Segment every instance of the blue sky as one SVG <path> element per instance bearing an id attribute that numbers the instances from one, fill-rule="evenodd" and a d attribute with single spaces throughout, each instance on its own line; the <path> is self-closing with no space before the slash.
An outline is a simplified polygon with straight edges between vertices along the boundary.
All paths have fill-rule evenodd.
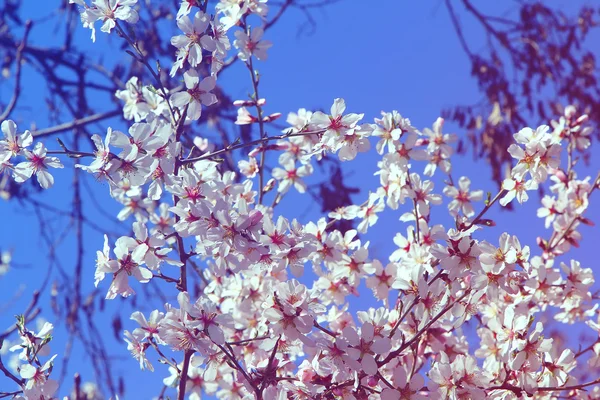
<path id="1" fill-rule="evenodd" d="M 305 21 L 301 13 L 288 13 L 265 37 L 275 43 L 269 51 L 269 61 L 254 64 L 261 74 L 261 95 L 267 99 L 267 112 L 281 112 L 285 115 L 302 107 L 310 109 L 328 108 L 336 97 L 345 98 L 349 112 L 365 113 L 365 122 L 370 122 L 383 111 L 397 110 L 418 128 L 430 127 L 443 109 L 452 105 L 478 102 L 482 98 L 470 76 L 470 65 L 458 42 L 443 1 L 426 2 L 385 0 L 374 2 L 347 0 L 313 12 L 317 25 L 314 35 L 297 35 L 297 27 Z M 25 308 L 33 290 L 40 286 L 49 264 L 36 216 L 16 202 L 0 202 L 0 211 L 4 223 L 0 233 L 0 248 L 14 248 L 15 267 L 9 274 L 0 278 L 0 305 L 13 298 L 16 292 L 22 293 L 0 315 L 0 330 L 12 324 L 12 316 Z M 158 394 L 165 371 L 160 366 L 154 374 L 139 371 L 136 362 L 128 356 L 124 342 L 116 342 L 110 329 L 111 319 L 120 307 L 124 309 L 124 329 L 134 329 L 134 323 L 127 320 L 132 299 L 109 302 L 99 323 L 107 327 L 105 341 L 119 358 L 115 363 L 115 376 L 123 374 L 128 389 L 124 398 L 149 398 Z M 539 203 L 535 194 L 529 203 L 516 207 L 516 212 L 499 212 L 496 207 L 488 214 L 498 223 L 494 229 L 488 229 L 479 236 L 496 244 L 498 236 L 505 231 L 518 236 L 535 251 L 536 235 L 548 236 L 542 221 L 534 216 Z M 41 82 L 26 68 L 21 106 L 12 116 L 24 130 L 34 120 L 40 128 L 48 126 L 44 101 L 35 89 Z M 404 211 L 386 212 L 367 237 L 371 241 L 372 257 L 385 261 L 394 248 L 392 238 L 396 232 L 406 233 L 406 224 L 397 220 Z M 373 176 L 379 156 L 373 151 L 346 165 L 344 170 L 352 185 L 363 190 L 353 198 L 358 205 L 365 200 L 369 191 L 377 188 L 378 178 Z M 495 192 L 497 185 L 489 181 L 490 169 L 481 159 L 475 166 L 471 154 L 453 159 L 453 176 L 470 175 L 472 188 Z M 120 38 L 98 32 L 96 45 L 91 43 L 88 30 L 80 28 L 76 40 L 88 48 L 92 57 L 127 59 L 128 55 L 114 52 Z M 240 64 L 221 74 L 219 83 L 235 98 L 244 99 L 251 88 L 247 70 Z M 58 172 L 55 187 L 35 197 L 65 211 L 70 208 L 70 174 Z M 92 291 L 95 253 L 102 245 L 102 234 L 85 228 L 84 294 Z M 65 394 L 74 371 L 79 371 L 84 381 L 93 378 L 93 371 L 80 345 L 76 344 L 61 395 Z M 120 207 L 110 198 L 107 188 L 86 177 L 91 191 L 84 194 L 84 205 L 94 208 L 93 197 L 115 215 Z M 301 216 L 307 197 L 287 196 L 278 211 L 289 217 L 316 220 L 320 215 L 318 207 Z M 581 261 L 583 267 L 594 267 L 595 255 L 591 252 L 593 228 L 584 226 L 582 247 L 569 255 Z M 43 316 L 58 324 L 52 349 L 59 353 L 57 368 L 64 348 L 65 329 L 54 319 L 47 296 L 42 299 Z M 30 37 L 31 44 L 51 44 L 57 36 L 54 25 L 41 23 L 35 25 Z M 61 3 L 56 0 L 41 3 L 33 0 L 24 0 L 23 11 L 35 18 L 46 15 Z M 466 34 L 476 50 L 484 47 L 483 36 L 475 23 L 458 9 Z M 70 235 L 58 248 L 60 263 L 66 271 L 72 270 L 74 240 Z M 52 221 L 50 236 L 59 237 L 66 224 L 64 220 Z M 115 229 L 115 225 L 100 213 L 91 211 L 91 217 L 102 225 Z M 594 175 L 600 165 L 597 158 L 589 168 L 580 168 L 580 175 Z M 439 221 L 451 226 L 445 209 L 439 208 L 433 212 Z M 600 208 L 593 205 L 586 215 L 593 220 L 600 220 Z M 6 100 L 13 87 L 3 83 L 0 87 L 0 95 Z M 499 13 L 507 9 L 497 4 L 485 7 L 491 13 Z M 455 126 L 447 123 L 445 131 L 465 135 Z M 98 108 L 111 109 L 112 105 L 99 98 Z M 571 2 L 553 0 L 550 4 L 574 6 Z M 360 303 L 371 297 L 371 293 L 363 293 Z M 7 381 L 0 377 L 0 388 L 4 389 Z M 534 127 L 547 121 L 529 121 Z M 436 191 L 441 193 L 442 187 L 437 179 Z M 124 129 L 119 122 L 112 127 Z M 104 133 L 99 126 L 93 132 Z M 73 165 L 66 160 L 67 170 Z M 127 226 L 119 232 L 126 234 Z"/>

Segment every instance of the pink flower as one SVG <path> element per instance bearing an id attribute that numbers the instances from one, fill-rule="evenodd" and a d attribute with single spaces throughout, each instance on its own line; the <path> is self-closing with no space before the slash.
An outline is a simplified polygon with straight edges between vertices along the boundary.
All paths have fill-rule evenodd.
<path id="1" fill-rule="evenodd" d="M 363 265 L 364 271 L 371 276 L 367 277 L 366 284 L 373 292 L 378 299 L 383 300 L 387 302 L 389 291 L 396 279 L 398 268 L 398 264 L 390 263 L 384 268 L 380 261 L 374 259 L 371 263 Z"/>
<path id="2" fill-rule="evenodd" d="M 346 351 L 347 356 L 343 358 L 350 361 L 350 366 L 354 368 L 357 366 L 353 361 L 357 361 L 359 368 L 371 376 L 376 375 L 378 370 L 377 362 L 375 360 L 375 356 L 384 354 L 391 350 L 391 342 L 389 338 L 376 335 L 372 324 L 368 322 L 362 325 L 360 335 L 358 335 L 355 329 L 351 327 L 346 327 L 343 331 L 343 335 L 349 345 Z"/>

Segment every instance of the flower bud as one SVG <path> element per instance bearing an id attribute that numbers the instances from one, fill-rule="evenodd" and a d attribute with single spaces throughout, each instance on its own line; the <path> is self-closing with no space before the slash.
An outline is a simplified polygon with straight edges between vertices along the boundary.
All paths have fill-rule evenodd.
<path id="1" fill-rule="evenodd" d="M 266 193 L 270 191 L 274 188 L 276 181 L 275 179 L 271 178 L 266 184 L 263 188 L 263 193 Z"/>
<path id="2" fill-rule="evenodd" d="M 263 118 L 263 122 L 271 122 L 281 117 L 282 114 L 280 113 L 274 113 L 270 115 Z"/>

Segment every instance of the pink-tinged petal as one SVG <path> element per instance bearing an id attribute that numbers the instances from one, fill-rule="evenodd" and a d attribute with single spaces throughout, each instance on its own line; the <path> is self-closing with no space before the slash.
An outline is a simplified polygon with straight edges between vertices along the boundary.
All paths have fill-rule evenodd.
<path id="1" fill-rule="evenodd" d="M 264 31 L 262 28 L 258 27 L 252 30 L 250 37 L 252 41 L 256 43 L 259 42 L 262 37 L 264 33 Z"/>
<path id="2" fill-rule="evenodd" d="M 518 160 L 520 160 L 524 158 L 525 157 L 525 153 L 523 149 L 519 146 L 515 144 L 511 144 L 508 149 L 509 154 L 514 158 Z"/>
<path id="3" fill-rule="evenodd" d="M 100 135 L 97 134 L 93 134 L 91 138 L 96 148 L 96 149 L 101 151 L 105 149 L 104 143 Z"/>
<path id="4" fill-rule="evenodd" d="M 373 343 L 371 347 L 371 348 L 375 353 L 380 354 L 384 354 L 390 351 L 391 349 L 391 340 L 387 337 L 383 337 L 381 338 L 377 338 Z"/>
<path id="5" fill-rule="evenodd" d="M 506 190 L 510 191 L 514 189 L 516 185 L 516 182 L 512 179 L 505 179 L 502 184 L 502 188 L 505 190 Z"/>
<path id="6" fill-rule="evenodd" d="M 505 206 L 512 201 L 515 197 L 515 191 L 510 191 L 498 202 L 503 206 Z"/>
<path id="7" fill-rule="evenodd" d="M 512 362 L 510 367 L 514 370 L 519 370 L 521 366 L 522 366 L 526 359 L 526 354 L 524 351 L 520 351 Z"/>
<path id="8" fill-rule="evenodd" d="M 144 317 L 143 313 L 139 312 L 140 311 L 136 311 L 132 313 L 130 319 L 135 321 L 142 327 L 146 327 L 149 325 L 148 324 L 145 317 Z"/>
<path id="9" fill-rule="evenodd" d="M 394 369 L 393 374 L 393 382 L 397 388 L 403 388 L 406 386 L 407 382 L 407 376 L 406 372 L 404 368 L 400 366 L 398 366 Z"/>
<path id="10" fill-rule="evenodd" d="M 147 244 L 143 243 L 136 247 L 132 253 L 131 257 L 134 262 L 138 264 L 142 264 L 144 259 L 144 257 L 148 251 L 149 248 Z"/>
<path id="11" fill-rule="evenodd" d="M 107 293 L 106 299 L 114 299 L 117 295 L 121 295 L 123 297 L 129 297 L 136 292 L 128 285 L 128 275 L 124 272 L 120 272 L 115 275 Z"/>
<path id="12" fill-rule="evenodd" d="M 200 99 L 203 105 L 208 106 L 215 104 L 218 101 L 217 96 L 211 93 L 203 93 L 200 95 Z"/>
<path id="13" fill-rule="evenodd" d="M 220 345 L 224 343 L 225 342 L 224 335 L 223 331 L 220 328 L 213 324 L 210 324 L 208 328 L 208 332 L 210 337 L 216 344 Z"/>
<path id="14" fill-rule="evenodd" d="M 192 120 L 197 120 L 200 118 L 201 114 L 202 108 L 199 102 L 197 101 L 191 101 L 189 104 L 188 108 L 187 117 Z"/>
<path id="15" fill-rule="evenodd" d="M 187 36 L 183 35 L 179 35 L 171 38 L 171 44 L 176 47 L 179 48 L 183 48 L 187 46 L 191 43 L 191 41 Z"/>
<path id="16" fill-rule="evenodd" d="M 177 92 L 179 93 L 174 93 L 170 98 L 171 104 L 176 107 L 182 108 L 186 105 L 189 104 L 192 98 L 190 94 L 187 92 Z"/>
<path id="17" fill-rule="evenodd" d="M 290 270 L 295 277 L 297 278 L 301 278 L 304 273 L 304 266 L 300 264 L 293 264 L 291 265 L 290 266 Z"/>
<path id="18" fill-rule="evenodd" d="M 115 246 L 113 250 L 113 251 L 116 257 L 120 260 L 124 259 L 129 253 L 129 249 L 124 238 L 126 237 L 121 237 L 115 242 Z"/>
<path id="19" fill-rule="evenodd" d="M 337 97 L 334 101 L 333 105 L 331 107 L 331 116 L 336 117 L 342 115 L 346 108 L 345 102 L 344 99 L 338 98 Z"/>
<path id="20" fill-rule="evenodd" d="M 31 177 L 34 171 L 32 162 L 21 162 L 14 168 L 13 172 L 13 176 L 16 182 L 22 183 Z"/>
<path id="21" fill-rule="evenodd" d="M 177 20 L 177 25 L 181 31 L 182 31 L 186 34 L 190 34 L 194 33 L 194 28 L 192 23 L 189 17 L 185 16 Z"/>
<path id="22" fill-rule="evenodd" d="M 369 354 L 365 354 L 367 355 L 364 355 L 361 363 L 365 373 L 366 373 L 370 376 L 376 375 L 378 370 L 377 364 L 373 356 Z"/>
<path id="23" fill-rule="evenodd" d="M 23 134 L 19 136 L 19 145 L 22 147 L 26 147 L 30 146 L 33 142 L 33 137 L 30 131 L 28 130 L 26 130 Z"/>
<path id="24" fill-rule="evenodd" d="M 464 176 L 459 179 L 459 185 L 460 189 L 464 192 L 468 191 L 470 186 L 470 181 L 466 176 L 465 178 Z"/>
<path id="25" fill-rule="evenodd" d="M 132 274 L 140 283 L 146 283 L 150 281 L 152 279 L 153 275 L 151 271 L 145 268 L 138 267 L 138 268 L 133 269 Z"/>
<path id="26" fill-rule="evenodd" d="M 29 364 L 25 364 L 20 367 L 20 372 L 19 370 L 20 376 L 24 379 L 29 379 L 33 378 L 36 374 L 37 373 L 37 369 L 31 365 Z"/>
<path id="27" fill-rule="evenodd" d="M 209 17 L 205 14 L 200 11 L 195 14 L 193 23 L 195 32 L 200 33 L 201 33 L 205 32 L 208 27 L 210 23 L 210 21 Z"/>
<path id="28" fill-rule="evenodd" d="M 470 193 L 469 199 L 472 201 L 481 201 L 483 197 L 483 190 L 475 190 Z"/>
<path id="29" fill-rule="evenodd" d="M 35 146 L 33 150 L 33 154 L 39 157 L 45 157 L 45 156 L 47 152 L 45 147 L 42 142 L 38 142 Z"/>
<path id="30" fill-rule="evenodd" d="M 133 209 L 129 207 L 125 207 L 118 213 L 117 218 L 118 220 L 123 221 L 133 214 Z"/>
<path id="31" fill-rule="evenodd" d="M 141 222 L 135 222 L 133 225 L 133 229 L 136 239 L 142 242 L 145 242 L 148 236 L 148 233 L 147 228 L 145 224 Z"/>
<path id="32" fill-rule="evenodd" d="M 462 238 L 459 243 L 458 246 L 459 249 L 461 253 L 466 254 L 469 250 L 471 246 L 471 242 L 470 239 L 466 238 Z"/>
<path id="33" fill-rule="evenodd" d="M 373 340 L 374 334 L 374 328 L 372 324 L 367 322 L 366 324 L 365 322 L 361 328 L 361 335 L 363 339 L 367 342 L 371 342 Z"/>
<path id="34" fill-rule="evenodd" d="M 356 331 L 351 327 L 347 327 L 343 329 L 343 336 L 347 339 L 350 344 L 357 345 L 360 341 L 360 339 Z"/>
<path id="35" fill-rule="evenodd" d="M 380 399 L 383 400 L 395 400 L 399 399 L 401 395 L 399 391 L 391 389 L 386 387 L 381 393 L 380 395 Z"/>
<path id="36" fill-rule="evenodd" d="M 197 86 L 200 81 L 199 76 L 197 71 L 193 69 L 190 69 L 184 73 L 184 79 L 186 86 L 187 89 L 191 89 Z"/>
<path id="37" fill-rule="evenodd" d="M 352 113 L 346 115 L 342 117 L 341 121 L 343 125 L 350 127 L 354 127 L 358 121 L 360 121 L 364 116 L 364 114 L 358 114 Z"/>
<path id="38" fill-rule="evenodd" d="M 44 170 L 39 170 L 36 174 L 38 182 L 42 188 L 47 189 L 54 185 L 54 179 L 53 177 L 48 171 Z"/>
<path id="39" fill-rule="evenodd" d="M 277 167 L 272 170 L 272 175 L 276 180 L 280 180 L 284 179 L 287 174 L 286 171 L 281 168 L 280 168 Z"/>
<path id="40" fill-rule="evenodd" d="M 192 67 L 195 67 L 201 63 L 203 58 L 202 53 L 202 48 L 197 44 L 192 44 L 189 49 L 188 60 L 188 61 Z"/>
<path id="41" fill-rule="evenodd" d="M 118 131 L 112 131 L 110 138 L 110 144 L 111 144 L 118 147 L 123 148 L 130 146 L 131 142 L 130 141 L 129 136 L 122 132 Z"/>
<path id="42" fill-rule="evenodd" d="M 55 380 L 49 379 L 44 383 L 43 388 L 43 393 L 45 398 L 52 398 L 58 389 L 59 386 L 57 381 Z"/>
<path id="43" fill-rule="evenodd" d="M 329 116 L 328 116 L 322 112 L 319 111 L 315 111 L 311 117 L 311 123 L 319 126 L 324 128 L 330 125 L 330 120 Z"/>
<path id="44" fill-rule="evenodd" d="M 307 187 L 306 183 L 301 180 L 295 180 L 294 182 L 294 186 L 296 190 L 300 193 L 305 193 L 307 188 Z"/>
<path id="45" fill-rule="evenodd" d="M 117 19 L 123 20 L 127 20 L 131 18 L 133 10 L 129 7 L 118 7 L 114 12 L 114 17 Z"/>
<path id="46" fill-rule="evenodd" d="M 410 389 L 414 391 L 418 390 L 425 386 L 425 382 L 423 376 L 419 374 L 415 374 L 411 379 L 410 384 Z"/>
<path id="47" fill-rule="evenodd" d="M 115 26 L 115 22 L 114 20 L 109 18 L 104 23 L 101 28 L 101 31 L 106 33 L 110 33 L 111 31 Z"/>
<path id="48" fill-rule="evenodd" d="M 212 52 L 215 51 L 217 46 L 215 41 L 212 37 L 205 35 L 200 39 L 200 43 L 202 47 L 208 51 Z"/>
<path id="49" fill-rule="evenodd" d="M 57 157 L 46 157 L 44 160 L 44 165 L 49 167 L 56 168 L 64 168 L 64 166 L 61 162 Z"/>
<path id="50" fill-rule="evenodd" d="M 447 196 L 453 198 L 457 197 L 459 193 L 458 189 L 456 187 L 452 186 L 447 186 L 443 189 L 443 193 Z"/>
<path id="51" fill-rule="evenodd" d="M 214 89 L 216 85 L 216 80 L 214 76 L 210 76 L 205 78 L 199 83 L 198 88 L 205 92 L 208 92 Z"/>
<path id="52" fill-rule="evenodd" d="M 356 157 L 357 153 L 356 149 L 354 146 L 350 146 L 346 145 L 341 148 L 338 154 L 339 159 L 342 161 L 350 161 L 354 159 Z"/>
<path id="53" fill-rule="evenodd" d="M 10 120 L 5 120 L 7 121 L 3 121 L 1 125 L 1 129 L 5 136 L 9 141 L 13 141 L 15 140 L 17 127 L 14 121 Z"/>
<path id="54" fill-rule="evenodd" d="M 513 326 L 514 330 L 519 331 L 524 330 L 527 326 L 529 322 L 529 320 L 527 316 L 523 315 L 519 315 L 514 318 Z"/>

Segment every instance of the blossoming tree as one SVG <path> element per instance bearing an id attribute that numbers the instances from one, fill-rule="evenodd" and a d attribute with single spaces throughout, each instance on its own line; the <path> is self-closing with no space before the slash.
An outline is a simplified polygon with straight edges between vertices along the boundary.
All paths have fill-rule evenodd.
<path id="1" fill-rule="evenodd" d="M 139 6 L 135 0 L 70 0 L 79 6 L 81 21 L 95 41 L 99 22 L 102 34 L 118 35 L 127 45 L 133 62 L 144 66 L 155 80 L 146 83 L 133 75 L 116 95 L 129 126 L 126 133 L 109 127 L 106 133 L 90 135 L 91 151 L 54 144 L 6 119 L 1 123 L 0 158 L 1 171 L 18 185 L 33 179 L 44 189 L 53 190 L 53 171 L 69 158 L 77 160 L 75 167 L 105 182 L 111 197 L 123 207 L 117 217 L 132 233 L 98 244 L 94 274 L 77 278 L 91 280 L 108 301 L 122 297 L 131 302 L 145 286 L 159 279 L 168 288 L 171 301 L 148 313 L 135 310 L 121 335 L 134 360 L 125 361 L 165 380 L 160 397 L 199 399 L 202 393 L 225 399 L 284 399 L 559 398 L 600 398 L 600 378 L 581 380 L 587 365 L 599 365 L 600 340 L 573 347 L 549 337 L 540 316 L 550 311 L 561 324 L 586 323 L 590 330 L 600 332 L 592 269 L 568 257 L 570 249 L 581 241 L 580 226 L 592 223 L 584 215 L 600 177 L 579 177 L 576 155 L 590 151 L 588 116 L 569 105 L 557 120 L 535 128 L 521 127 L 506 150 L 514 162 L 496 195 L 472 187 L 469 177 L 452 174 L 455 135 L 445 133 L 442 117 L 421 131 L 393 109 L 375 118 L 347 111 L 344 99 L 336 98 L 328 111 L 302 109 L 288 113 L 286 128 L 278 128 L 279 113 L 266 114 L 256 62 L 266 60 L 272 43 L 267 32 L 269 7 L 266 0 L 220 1 L 211 8 L 208 1 L 184 0 L 173 23 L 179 31 L 170 41 L 176 52 L 169 74 L 183 83 L 162 80 L 160 65 L 153 66 L 136 37 Z M 341 162 L 358 162 L 366 151 L 378 153 L 378 172 L 367 197 L 357 204 L 337 208 L 316 221 L 304 224 L 277 212 L 292 192 L 305 193 L 316 162 L 336 156 Z M 30 399 L 58 398 L 58 382 L 51 370 L 62 355 L 50 352 L 53 326 L 47 322 L 38 332 L 29 328 L 31 310 L 24 312 L 12 329 L 21 339 L 11 348 L 22 362 L 15 374 L 0 361 L 0 369 L 14 385 L 1 396 Z M 236 140 L 220 148 L 201 137 L 189 138 L 190 129 L 222 99 L 216 89 L 222 70 L 235 61 L 246 65 L 253 90 L 249 97 L 230 102 L 237 108 L 236 125 L 248 127 L 255 138 Z M 486 215 L 491 208 L 529 201 L 529 193 L 542 187 L 548 190 L 537 213 L 549 230 L 538 238 L 538 249 L 522 245 L 517 235 L 499 232 L 491 243 L 480 236 L 495 225 Z M 398 248 L 385 259 L 375 259 L 362 235 L 377 229 L 378 217 L 385 209 L 398 210 L 407 228 L 392 239 Z M 362 282 L 371 292 L 377 307 L 349 307 Z M 203 283 L 198 292 L 190 289 L 190 274 L 196 274 Z M 356 229 L 339 230 L 337 221 L 354 221 Z M 72 398 L 87 398 L 77 380 Z M 436 220 L 443 212 L 451 215 L 452 226 Z M 477 337 L 468 337 L 462 329 L 474 325 Z M 239 162 L 228 166 L 224 159 L 234 154 Z M 267 169 L 268 161 L 276 160 L 278 167 Z M 434 178 L 441 178 L 444 187 L 434 186 Z"/>

